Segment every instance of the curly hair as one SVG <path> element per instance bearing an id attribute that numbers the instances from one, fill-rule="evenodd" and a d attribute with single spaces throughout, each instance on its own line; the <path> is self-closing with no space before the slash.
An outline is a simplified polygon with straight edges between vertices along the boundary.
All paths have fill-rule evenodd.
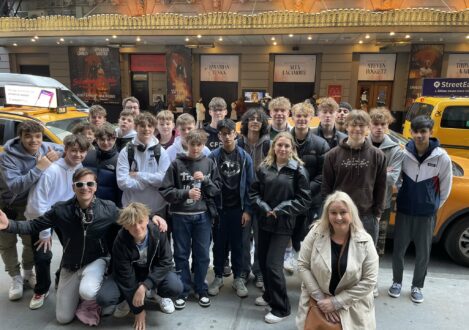
<path id="1" fill-rule="evenodd" d="M 262 135 L 268 134 L 268 128 L 269 126 L 268 117 L 264 111 L 261 107 L 256 107 L 248 110 L 241 118 L 241 129 L 240 131 L 242 135 L 247 136 L 248 134 L 248 126 L 249 120 L 251 117 L 258 116 L 260 120 L 261 124 L 261 127 L 259 136 L 264 136 Z"/>

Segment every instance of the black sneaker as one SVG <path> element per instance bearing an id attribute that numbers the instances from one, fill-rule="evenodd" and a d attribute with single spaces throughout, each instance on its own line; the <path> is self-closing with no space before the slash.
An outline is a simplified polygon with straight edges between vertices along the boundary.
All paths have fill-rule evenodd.
<path id="1" fill-rule="evenodd" d="M 175 309 L 181 310 L 185 308 L 187 299 L 187 297 L 180 297 L 175 300 L 174 305 Z"/>
<path id="2" fill-rule="evenodd" d="M 228 277 L 232 274 L 232 270 L 230 266 L 229 261 L 230 260 L 226 259 L 223 270 L 223 277 Z"/>
<path id="3" fill-rule="evenodd" d="M 200 306 L 205 308 L 210 307 L 211 303 L 210 299 L 207 292 L 206 292 L 199 295 L 198 302 Z"/>

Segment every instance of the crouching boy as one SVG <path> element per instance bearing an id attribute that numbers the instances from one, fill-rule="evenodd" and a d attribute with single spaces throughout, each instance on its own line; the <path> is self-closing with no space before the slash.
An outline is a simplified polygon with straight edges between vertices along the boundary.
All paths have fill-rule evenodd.
<path id="1" fill-rule="evenodd" d="M 151 297 L 157 295 L 167 298 L 178 297 L 184 288 L 178 276 L 172 270 L 173 266 L 171 249 L 166 234 L 160 232 L 157 226 L 149 220 L 150 211 L 143 203 L 131 203 L 121 211 L 117 223 L 123 227 L 119 232 L 114 242 L 112 258 L 113 273 L 104 283 L 97 296 L 97 301 L 100 306 L 105 307 L 117 304 L 125 299 L 135 317 L 134 328 L 138 330 L 146 328 L 146 314 L 144 306 L 144 301 L 148 291 Z"/>
<path id="2" fill-rule="evenodd" d="M 184 291 L 175 302 L 175 309 L 183 309 L 190 291 L 192 282 L 189 266 L 189 258 L 192 252 L 194 275 L 194 290 L 198 297 L 201 307 L 209 307 L 208 287 L 205 280 L 210 260 L 209 253 L 212 218 L 216 213 L 213 199 L 220 193 L 220 180 L 215 162 L 202 154 L 208 136 L 203 130 L 195 129 L 190 131 L 185 139 L 188 147 L 187 153 L 179 153 L 168 169 L 160 189 L 161 194 L 166 201 L 170 203 L 170 211 L 172 215 L 174 247 L 174 258 L 177 271 L 181 272 L 181 276 L 184 286 Z"/>

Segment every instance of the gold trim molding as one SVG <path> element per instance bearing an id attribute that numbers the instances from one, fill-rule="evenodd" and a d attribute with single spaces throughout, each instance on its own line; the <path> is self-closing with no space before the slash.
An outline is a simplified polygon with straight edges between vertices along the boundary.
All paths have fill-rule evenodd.
<path id="1" fill-rule="evenodd" d="M 239 29 L 243 30 L 256 29 L 311 28 L 364 27 L 409 26 L 429 26 L 454 27 L 469 26 L 469 9 L 449 12 L 426 8 L 412 8 L 383 11 L 374 11 L 359 9 L 342 9 L 328 10 L 316 13 L 308 13 L 293 11 L 273 11 L 250 15 L 230 12 L 211 12 L 192 16 L 173 13 L 162 13 L 133 17 L 116 14 L 107 14 L 95 15 L 83 18 L 77 18 L 70 16 L 44 16 L 33 19 L 29 19 L 14 17 L 0 17 L 0 33 L 11 32 L 50 31 L 62 31 L 133 30 L 222 30 Z"/>

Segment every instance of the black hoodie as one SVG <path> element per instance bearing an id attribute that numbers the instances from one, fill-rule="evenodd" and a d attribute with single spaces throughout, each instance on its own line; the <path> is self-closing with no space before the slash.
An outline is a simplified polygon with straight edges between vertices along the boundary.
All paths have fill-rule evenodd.
<path id="1" fill-rule="evenodd" d="M 216 165 L 213 160 L 203 155 L 196 159 L 189 158 L 185 153 L 179 153 L 166 172 L 162 185 L 159 190 L 164 199 L 170 204 L 170 212 L 184 214 L 195 214 L 208 211 L 214 197 L 221 193 L 221 180 Z M 202 198 L 198 201 L 194 201 L 189 198 L 189 190 L 194 187 L 195 181 L 192 176 L 197 171 L 201 171 L 204 175 L 204 179 L 201 186 L 202 194 Z"/>
<path id="2" fill-rule="evenodd" d="M 222 143 L 218 137 L 218 133 L 219 133 L 217 129 L 210 126 L 210 124 L 205 124 L 203 128 L 206 132 L 208 135 L 208 139 L 206 145 L 210 150 L 211 151 L 219 147 Z"/>

